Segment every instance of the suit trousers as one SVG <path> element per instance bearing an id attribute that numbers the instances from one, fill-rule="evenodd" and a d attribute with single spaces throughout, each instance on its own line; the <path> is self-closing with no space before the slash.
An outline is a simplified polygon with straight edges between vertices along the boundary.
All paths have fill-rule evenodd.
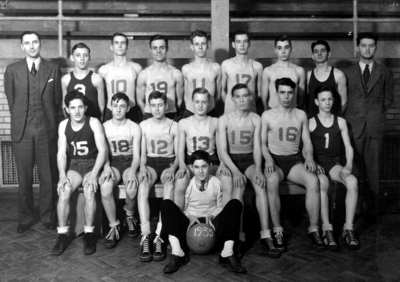
<path id="1" fill-rule="evenodd" d="M 229 240 L 237 241 L 240 229 L 240 219 L 243 207 L 242 203 L 238 199 L 234 199 L 229 201 L 223 209 L 212 221 L 213 224 L 216 229 L 217 239 L 217 244 L 222 244 Z M 164 235 L 172 235 L 178 238 L 182 249 L 186 254 L 188 252 L 188 248 L 186 240 L 186 234 L 190 221 L 186 216 L 172 200 L 163 200 L 161 207 L 162 231 Z"/>
<path id="2" fill-rule="evenodd" d="M 364 207 L 367 214 L 377 215 L 379 211 L 378 201 L 378 197 L 380 181 L 379 171 L 380 163 L 380 159 L 383 147 L 383 138 L 372 138 L 366 129 L 364 131 L 360 137 L 354 140 L 354 153 L 355 169 L 354 174 L 359 180 L 360 176 L 360 169 L 364 167 L 364 183 L 362 189 L 360 189 L 360 197 L 362 198 Z M 368 185 L 366 185 L 366 179 L 368 179 Z"/>
<path id="3" fill-rule="evenodd" d="M 55 140 L 51 141 L 48 137 L 47 131 L 43 123 L 35 122 L 34 118 L 30 123 L 27 122 L 21 142 L 13 142 L 13 147 L 18 174 L 19 190 L 19 205 L 18 224 L 31 225 L 34 221 L 34 212 L 33 181 L 33 172 L 34 164 L 36 161 L 40 185 L 39 202 L 40 219 L 43 223 L 56 222 L 55 200 L 56 190 L 58 179 L 58 174 L 56 157 L 57 153 L 57 145 Z"/>

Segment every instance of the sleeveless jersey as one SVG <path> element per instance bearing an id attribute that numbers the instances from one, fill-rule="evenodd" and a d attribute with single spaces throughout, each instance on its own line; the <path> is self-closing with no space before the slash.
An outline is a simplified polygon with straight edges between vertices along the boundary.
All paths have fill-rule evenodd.
<path id="1" fill-rule="evenodd" d="M 276 89 L 275 82 L 276 80 L 281 78 L 286 77 L 290 78 L 292 81 L 296 83 L 295 95 L 294 96 L 292 100 L 291 106 L 296 109 L 297 104 L 297 100 L 298 90 L 297 83 L 299 78 L 295 70 L 296 70 L 297 65 L 293 65 L 292 67 L 288 68 L 277 67 L 274 63 L 272 66 L 271 64 L 271 74 L 269 86 L 268 90 L 269 92 L 269 99 L 268 104 L 270 108 L 273 108 L 278 106 L 278 100 L 276 94 Z"/>
<path id="2" fill-rule="evenodd" d="M 190 128 L 189 132 L 186 137 L 186 147 L 188 155 L 192 155 L 193 152 L 197 150 L 203 150 L 207 152 L 212 156 L 215 152 L 215 143 L 216 139 L 215 135 L 210 132 L 211 117 L 208 117 L 206 128 L 200 131 L 196 130 L 193 124 L 193 116 L 188 117 L 190 124 Z"/>
<path id="3" fill-rule="evenodd" d="M 192 99 L 192 95 L 195 88 L 202 87 L 207 89 L 210 94 L 210 101 L 208 107 L 207 112 L 210 112 L 215 107 L 215 103 L 214 98 L 216 85 L 212 73 L 212 63 L 210 60 L 205 70 L 200 72 L 193 67 L 194 63 L 193 62 L 188 65 L 187 79 L 188 83 L 186 97 L 188 97 L 188 101 L 185 101 L 186 105 L 186 109 L 194 113 L 194 108 Z"/>
<path id="4" fill-rule="evenodd" d="M 252 115 L 255 113 L 250 112 L 245 119 L 245 124 L 240 127 L 237 125 L 233 119 L 233 113 L 228 113 L 228 118 L 229 122 L 227 128 L 228 145 L 230 154 L 248 154 L 253 152 L 254 146 L 254 131 L 255 127 L 252 121 Z"/>
<path id="5" fill-rule="evenodd" d="M 280 117 L 275 127 L 271 129 L 267 132 L 268 136 L 268 147 L 270 152 L 276 155 L 285 156 L 294 155 L 299 153 L 299 147 L 302 130 L 301 125 L 296 116 L 297 109 L 293 109 L 293 113 L 288 118 L 284 118 Z"/>
<path id="6" fill-rule="evenodd" d="M 325 127 L 321 122 L 318 117 L 319 116 L 315 114 L 316 126 L 315 130 L 311 134 L 311 138 L 313 145 L 314 149 L 314 153 L 319 156 L 333 157 L 337 157 L 340 155 L 341 133 L 338 121 L 338 117 L 334 115 L 334 121 L 331 127 Z"/>
<path id="7" fill-rule="evenodd" d="M 90 125 L 90 117 L 87 117 L 84 124 L 82 128 L 77 131 L 73 131 L 71 124 L 71 119 L 68 120 L 65 130 L 65 133 L 68 145 L 68 154 L 71 159 L 92 159 L 97 157 L 98 151 L 97 147 L 95 142 L 94 133 Z"/>
<path id="8" fill-rule="evenodd" d="M 256 105 L 255 107 L 256 98 L 255 94 L 257 85 L 256 84 L 256 72 L 253 65 L 254 61 L 250 59 L 248 63 L 244 68 L 239 64 L 237 64 L 233 57 L 232 59 L 231 57 L 229 65 L 230 67 L 227 73 L 227 93 L 225 101 L 225 107 L 224 114 L 230 113 L 235 109 L 235 105 L 232 99 L 232 95 L 231 91 L 234 86 L 239 83 L 246 84 L 251 94 L 253 99 L 250 106 L 250 110 L 256 114 Z"/>
<path id="9" fill-rule="evenodd" d="M 131 64 L 123 66 L 114 66 L 110 63 L 105 65 L 106 71 L 104 77 L 103 77 L 106 83 L 107 93 L 107 108 L 111 109 L 111 99 L 114 94 L 118 92 L 125 93 L 129 97 L 130 103 L 130 108 L 133 108 L 135 105 L 135 82 L 137 77 L 137 73 L 133 69 Z"/>
<path id="10" fill-rule="evenodd" d="M 331 113 L 335 115 L 339 115 L 341 110 L 341 100 L 337 90 L 337 86 L 334 75 L 334 69 L 332 66 L 329 76 L 326 80 L 322 82 L 317 79 L 314 74 L 314 70 L 312 70 L 308 86 L 308 92 L 309 90 L 308 97 L 308 115 L 310 118 L 315 116 L 319 113 L 319 109 L 315 102 L 315 98 L 316 98 L 314 93 L 316 88 L 321 85 L 328 86 L 333 90 L 334 103 L 332 106 Z"/>
<path id="11" fill-rule="evenodd" d="M 125 125 L 117 126 L 113 124 L 112 120 L 109 120 L 104 123 L 103 126 L 105 130 L 105 134 L 109 145 L 109 153 L 113 156 L 132 156 L 133 152 L 133 134 L 135 123 L 130 120 L 126 119 Z"/>
<path id="12" fill-rule="evenodd" d="M 89 71 L 85 78 L 81 79 L 76 79 L 73 70 L 70 74 L 71 78 L 69 83 L 67 87 L 67 92 L 70 92 L 76 89 L 80 90 L 88 99 L 87 111 L 86 111 L 85 115 L 94 117 L 100 119 L 100 110 L 98 104 L 98 93 L 97 88 L 93 85 L 92 80 L 92 76 L 93 72 Z"/>
<path id="13" fill-rule="evenodd" d="M 164 131 L 157 134 L 152 130 L 151 119 L 146 120 L 147 124 L 146 135 L 147 157 L 161 157 L 170 158 L 175 156 L 174 149 L 174 139 L 170 132 L 174 122 L 172 119 L 170 124 Z"/>
<path id="14" fill-rule="evenodd" d="M 151 92 L 155 90 L 159 91 L 166 94 L 168 107 L 166 110 L 166 113 L 176 113 L 176 94 L 175 83 L 172 77 L 173 75 L 173 71 L 176 69 L 170 65 L 170 70 L 166 72 L 161 72 L 154 70 L 150 70 L 150 68 L 146 68 L 145 70 L 148 73 L 146 81 L 145 100 L 145 113 L 151 113 L 149 104 L 148 103 L 148 98 Z"/>

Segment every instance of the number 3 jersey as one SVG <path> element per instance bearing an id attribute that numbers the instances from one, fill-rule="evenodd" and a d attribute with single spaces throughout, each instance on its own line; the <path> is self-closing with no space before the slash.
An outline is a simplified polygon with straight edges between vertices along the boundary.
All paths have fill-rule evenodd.
<path id="1" fill-rule="evenodd" d="M 302 127 L 300 122 L 298 121 L 297 116 L 298 109 L 293 109 L 291 113 L 286 116 L 278 115 L 274 126 L 267 131 L 268 139 L 268 148 L 271 153 L 275 155 L 286 156 L 299 154 L 300 139 L 302 131 Z"/>
<path id="2" fill-rule="evenodd" d="M 133 152 L 133 135 L 134 129 L 136 124 L 130 120 L 126 119 L 124 125 L 116 125 L 110 120 L 109 120 L 103 124 L 105 130 L 105 134 L 109 145 L 109 149 L 112 156 L 122 156 L 120 155 L 128 156 L 132 156 Z"/>
<path id="3" fill-rule="evenodd" d="M 233 113 L 228 113 L 228 118 L 229 122 L 227 128 L 228 145 L 229 149 L 229 154 L 248 154 L 253 152 L 254 146 L 254 131 L 255 127 L 252 121 L 252 116 L 256 114 L 249 112 L 245 118 L 245 122 L 242 126 L 238 126 L 235 122 L 233 118 Z"/>
<path id="4" fill-rule="evenodd" d="M 314 153 L 318 156 L 334 157 L 338 157 L 340 155 L 341 133 L 338 122 L 338 117 L 334 115 L 334 121 L 331 127 L 325 127 L 321 122 L 316 114 L 314 117 L 316 121 L 316 127 L 312 133 L 311 131 L 311 138 L 313 145 L 314 149 Z"/>
<path id="5" fill-rule="evenodd" d="M 190 125 L 190 129 L 186 137 L 186 147 L 188 155 L 192 155 L 193 152 L 197 150 L 203 150 L 209 153 L 210 156 L 215 153 L 215 135 L 210 132 L 211 117 L 208 117 L 207 123 L 205 129 L 200 131 L 196 130 L 193 124 L 193 116 L 190 116 L 189 119 Z"/>
<path id="6" fill-rule="evenodd" d="M 97 157 L 98 151 L 97 147 L 95 142 L 94 133 L 90 125 L 90 121 L 91 117 L 86 117 L 85 123 L 80 130 L 76 131 L 72 129 L 71 123 L 71 119 L 68 120 L 65 131 L 65 135 L 67 140 L 68 146 L 68 154 L 71 159 L 92 159 Z"/>
<path id="7" fill-rule="evenodd" d="M 171 135 L 171 128 L 174 122 L 174 121 L 167 118 L 165 123 L 170 122 L 169 126 L 165 127 L 162 131 L 157 133 L 153 131 L 152 126 L 154 129 L 154 124 L 152 123 L 152 119 L 148 119 L 142 123 L 145 123 L 143 127 L 146 128 L 145 137 L 146 135 L 147 157 L 162 157 L 168 158 L 175 157 L 174 148 L 174 136 Z"/>

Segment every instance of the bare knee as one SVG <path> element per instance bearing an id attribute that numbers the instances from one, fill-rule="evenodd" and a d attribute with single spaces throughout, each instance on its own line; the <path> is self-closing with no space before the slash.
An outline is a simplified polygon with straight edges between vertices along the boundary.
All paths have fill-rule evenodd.
<path id="1" fill-rule="evenodd" d="M 100 186 L 101 197 L 104 199 L 110 199 L 110 198 L 112 195 L 113 189 L 111 181 L 108 181 Z"/>
<path id="2" fill-rule="evenodd" d="M 139 201 L 147 201 L 149 194 L 150 189 L 150 185 L 142 182 L 139 186 L 138 193 L 138 197 Z"/>
<path id="3" fill-rule="evenodd" d="M 268 194 L 269 194 L 273 195 L 278 193 L 279 189 L 279 182 L 280 184 L 279 178 L 277 175 L 271 174 L 266 177 L 267 189 Z"/>
<path id="4" fill-rule="evenodd" d="M 318 177 L 319 181 L 319 184 L 321 193 L 327 193 L 329 189 L 330 185 L 330 183 L 327 177 L 323 176 L 322 177 Z"/>
<path id="5" fill-rule="evenodd" d="M 346 187 L 348 192 L 353 193 L 357 193 L 358 191 L 358 182 L 356 178 L 352 175 L 349 175 L 345 180 Z"/>
<path id="6" fill-rule="evenodd" d="M 319 193 L 320 189 L 320 184 L 318 178 L 314 174 L 310 174 L 306 176 L 305 180 L 305 184 L 307 191 L 313 192 L 315 193 Z M 328 187 L 329 189 L 329 184 Z"/>
<path id="7" fill-rule="evenodd" d="M 84 188 L 84 195 L 85 201 L 90 202 L 94 201 L 95 197 L 95 193 L 93 191 L 92 192 L 90 188 Z"/>
<path id="8" fill-rule="evenodd" d="M 134 187 L 130 187 L 130 188 L 125 190 L 126 195 L 128 199 L 133 200 L 135 199 L 138 192 L 138 190 L 136 186 Z"/>

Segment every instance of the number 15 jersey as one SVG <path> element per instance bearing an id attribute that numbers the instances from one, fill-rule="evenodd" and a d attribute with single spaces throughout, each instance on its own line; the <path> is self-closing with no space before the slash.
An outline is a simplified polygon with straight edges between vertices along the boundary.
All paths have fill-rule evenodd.
<path id="1" fill-rule="evenodd" d="M 67 140 L 68 146 L 68 154 L 71 159 L 93 159 L 97 157 L 98 151 L 97 147 L 95 142 L 94 133 L 90 125 L 90 117 L 86 117 L 84 125 L 77 131 L 74 130 L 71 125 L 71 119 L 68 120 L 65 130 L 65 135 Z"/>
<path id="2" fill-rule="evenodd" d="M 130 120 L 126 119 L 125 124 L 117 126 L 113 124 L 112 120 L 106 121 L 103 125 L 105 132 L 106 137 L 109 145 L 109 149 L 112 156 L 122 156 L 120 155 L 128 156 L 132 156 L 133 152 L 133 134 L 134 128 L 136 124 Z"/>
<path id="3" fill-rule="evenodd" d="M 228 145 L 229 149 L 229 154 L 248 154 L 253 152 L 254 148 L 254 131 L 255 127 L 252 121 L 252 116 L 256 114 L 249 112 L 249 114 L 245 117 L 245 121 L 243 125 L 239 127 L 235 122 L 233 118 L 233 113 L 228 113 L 228 118 L 229 122 L 227 128 Z"/>
<path id="4" fill-rule="evenodd" d="M 148 119 L 144 121 L 143 128 L 147 128 L 144 133 L 146 137 L 146 149 L 148 157 L 162 157 L 168 158 L 175 157 L 174 146 L 174 136 L 171 135 L 171 130 L 172 126 L 175 121 L 168 119 L 165 120 L 170 121 L 169 127 L 168 125 L 163 131 L 155 133 L 152 128 L 155 125 L 152 125 L 152 119 Z"/>

